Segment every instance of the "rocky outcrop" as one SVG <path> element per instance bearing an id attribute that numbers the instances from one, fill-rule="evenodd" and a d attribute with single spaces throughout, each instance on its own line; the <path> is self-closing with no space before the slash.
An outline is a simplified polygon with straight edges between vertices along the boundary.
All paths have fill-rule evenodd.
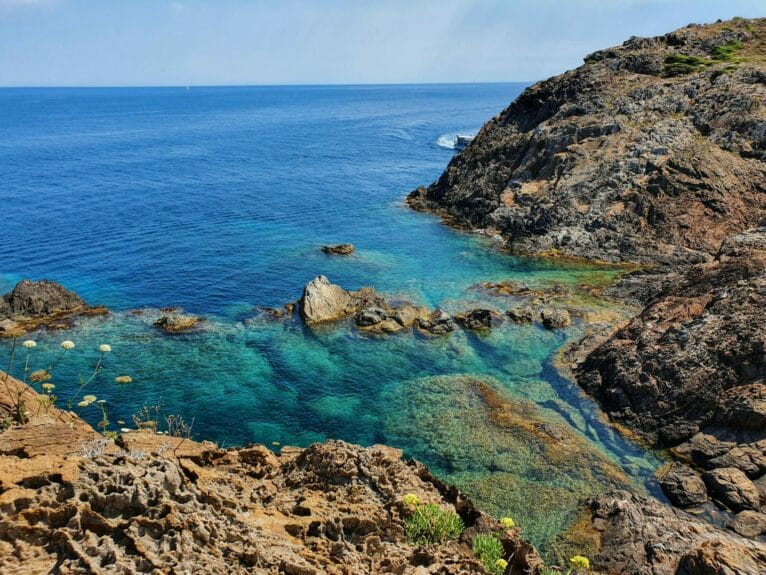
<path id="1" fill-rule="evenodd" d="M 766 216 L 766 66 L 764 58 L 766 19 L 736 20 L 704 26 L 690 26 L 656 38 L 632 38 L 620 46 L 588 55 L 583 66 L 527 88 L 510 106 L 483 127 L 471 144 L 454 157 L 441 177 L 431 186 L 414 191 L 407 201 L 415 208 L 437 211 L 457 225 L 501 233 L 515 253 L 564 255 L 598 260 L 650 263 L 692 263 L 712 260 L 724 237 L 759 224 Z"/>
<path id="2" fill-rule="evenodd" d="M 591 351 L 575 371 L 579 384 L 600 401 L 610 417 L 655 444 L 672 448 L 674 455 L 692 467 L 677 468 L 659 481 L 672 503 L 685 507 L 702 504 L 709 498 L 721 508 L 732 513 L 763 510 L 766 465 L 766 324 L 762 319 L 766 304 L 766 228 L 758 228 L 730 236 L 722 244 L 714 261 L 670 273 L 650 304 L 628 324 Z M 704 482 L 706 493 L 701 490 L 700 480 Z"/>
<path id="3" fill-rule="evenodd" d="M 487 573 L 471 551 L 471 542 L 479 532 L 498 532 L 511 571 L 533 573 L 543 565 L 538 554 L 514 529 L 506 530 L 495 520 L 477 510 L 464 495 L 434 478 L 420 463 L 403 461 L 400 451 L 382 446 L 363 448 L 334 440 L 304 449 L 283 448 L 280 456 L 261 446 L 222 450 L 210 444 L 144 432 L 128 432 L 113 445 L 80 421 L 65 437 L 55 425 L 60 416 L 74 421 L 78 418 L 52 408 L 45 414 L 35 414 L 27 424 L 0 433 L 0 573 L 197 573 L 226 574 L 265 573 L 301 575 L 379 573 L 459 575 Z M 413 545 L 405 535 L 406 493 L 459 514 L 467 527 L 459 539 L 426 546 Z M 10 432 L 28 448 L 24 453 L 3 448 Z M 59 449 L 51 451 L 37 449 L 44 434 L 39 429 L 47 430 L 47 445 L 58 439 Z"/>
<path id="4" fill-rule="evenodd" d="M 347 244 L 325 245 L 321 248 L 324 253 L 330 255 L 352 255 L 355 251 L 355 245 L 348 243 Z"/>
<path id="5" fill-rule="evenodd" d="M 578 370 L 578 380 L 585 389 L 600 400 L 612 418 L 633 428 L 660 445 L 677 445 L 707 426 L 722 426 L 744 433 L 766 432 L 766 325 L 761 318 L 766 305 L 766 227 L 728 238 L 714 262 L 693 267 L 674 281 L 648 306 L 626 326 L 591 353 Z"/>
<path id="6" fill-rule="evenodd" d="M 106 308 L 88 306 L 85 301 L 73 292 L 54 282 L 46 280 L 36 281 L 22 280 L 11 291 L 0 298 L 0 334 L 9 337 L 42 327 L 61 329 L 69 327 L 72 318 L 78 315 L 96 315 L 108 313 Z"/>
<path id="7" fill-rule="evenodd" d="M 314 324 L 338 320 L 358 311 L 360 304 L 352 293 L 331 282 L 324 276 L 320 275 L 306 285 L 300 300 L 301 315 L 307 324 Z"/>
<path id="8" fill-rule="evenodd" d="M 762 573 L 766 560 L 766 546 L 763 542 L 750 541 L 703 523 L 682 511 L 673 509 L 656 500 L 621 491 L 605 493 L 591 500 L 592 526 L 598 534 L 601 543 L 600 550 L 594 561 L 600 570 L 606 573 L 667 575 L 679 574 L 690 575 L 724 574 L 735 575 L 756 575 Z"/>

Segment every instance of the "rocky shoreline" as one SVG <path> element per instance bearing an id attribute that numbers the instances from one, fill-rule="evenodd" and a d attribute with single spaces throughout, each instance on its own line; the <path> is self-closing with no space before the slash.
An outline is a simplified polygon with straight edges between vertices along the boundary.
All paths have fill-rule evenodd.
<path id="1" fill-rule="evenodd" d="M 515 253 L 643 264 L 646 268 L 625 275 L 604 294 L 643 309 L 623 325 L 612 321 L 562 354 L 563 367 L 626 433 L 671 452 L 676 459 L 659 477 L 673 508 L 654 499 L 616 490 L 591 498 L 580 535 L 595 541 L 594 568 L 605 573 L 758 574 L 766 565 L 766 227 L 766 20 L 760 19 L 691 26 L 657 38 L 632 38 L 622 46 L 590 54 L 582 67 L 533 86 L 483 128 L 474 141 L 454 159 L 438 181 L 409 195 L 410 206 L 442 213 L 458 226 L 501 234 Z M 1 373 L 0 411 L 12 413 L 13 389 L 28 399 L 29 419 L 0 433 L 0 570 L 12 572 L 193 572 L 203 563 L 210 573 L 486 573 L 470 549 L 478 533 L 498 533 L 509 573 L 541 573 L 540 555 L 518 533 L 477 510 L 464 495 L 435 479 L 420 463 L 402 461 L 400 452 L 380 445 L 365 449 L 334 441 L 275 454 L 261 446 L 232 449 L 152 433 L 126 432 L 110 443 L 73 414 L 45 404 L 31 389 Z M 307 285 L 301 300 L 271 314 L 283 318 L 298 310 L 307 326 L 352 318 L 357 329 L 383 334 L 413 329 L 428 335 L 446 335 L 458 327 L 486 331 L 505 317 L 557 329 L 572 321 L 568 309 L 547 305 L 561 295 L 525 293 L 520 286 L 496 284 L 483 287 L 527 298 L 504 315 L 490 309 L 474 309 L 455 316 L 383 297 L 370 287 L 350 292 L 320 276 Z M 60 329 L 77 316 L 106 312 L 51 282 L 23 282 L 0 300 L 0 329 L 7 338 L 37 328 Z M 467 527 L 458 539 L 431 546 L 415 545 L 405 533 L 406 494 L 457 513 Z M 173 334 L 195 328 L 200 318 L 169 313 L 156 326 Z M 348 246 L 327 246 L 329 254 L 350 254 Z"/>
<path id="2" fill-rule="evenodd" d="M 490 121 L 433 185 L 413 191 L 407 201 L 413 208 L 434 211 L 461 228 L 502 235 L 513 253 L 644 264 L 607 289 L 604 294 L 643 309 L 629 322 L 592 333 L 562 354 L 562 369 L 600 403 L 611 419 L 631 437 L 671 451 L 678 461 L 664 470 L 659 480 L 671 502 L 709 520 L 715 527 L 649 500 L 617 498 L 593 503 L 593 527 L 613 526 L 602 533 L 598 564 L 609 572 L 705 572 L 702 564 L 717 565 L 714 572 L 761 573 L 766 567 L 766 339 L 766 228 L 760 227 L 766 220 L 766 20 L 734 20 L 706 26 L 691 26 L 657 38 L 632 38 L 621 46 L 589 55 L 582 67 L 530 87 L 500 115 Z M 706 533 L 707 542 L 694 556 L 684 555 L 686 536 L 673 545 L 666 541 L 656 557 L 643 543 L 648 534 L 684 532 L 680 519 Z M 754 540 L 755 555 L 740 547 L 746 539 L 731 536 L 734 532 Z M 728 46 L 738 57 L 719 59 L 720 46 Z"/>

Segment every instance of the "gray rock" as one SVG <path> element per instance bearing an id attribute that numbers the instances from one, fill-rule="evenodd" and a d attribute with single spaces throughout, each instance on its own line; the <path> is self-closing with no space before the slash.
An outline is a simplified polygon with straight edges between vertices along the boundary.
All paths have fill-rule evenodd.
<path id="1" fill-rule="evenodd" d="M 37 282 L 29 280 L 22 280 L 7 294 L 0 299 L 0 319 L 27 319 L 44 317 L 55 313 L 75 311 L 86 308 L 86 303 L 75 293 L 54 282 L 43 280 Z"/>
<path id="2" fill-rule="evenodd" d="M 471 330 L 484 331 L 492 328 L 494 318 L 497 314 L 489 309 L 473 309 L 455 316 L 456 321 L 466 328 Z"/>

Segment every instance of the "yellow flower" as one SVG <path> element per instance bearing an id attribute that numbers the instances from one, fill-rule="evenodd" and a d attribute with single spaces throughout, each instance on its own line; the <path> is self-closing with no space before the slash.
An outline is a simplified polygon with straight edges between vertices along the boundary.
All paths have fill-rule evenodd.
<path id="1" fill-rule="evenodd" d="M 92 403 L 96 401 L 97 399 L 98 398 L 94 395 L 85 395 L 82 400 L 88 403 Z"/>
<path id="2" fill-rule="evenodd" d="M 121 375 L 123 376 L 117 376 L 114 381 L 120 384 L 124 384 L 131 383 L 133 380 L 131 376 L 125 375 Z"/>
<path id="3" fill-rule="evenodd" d="M 70 350 L 75 348 L 75 343 L 70 340 L 64 340 L 60 345 L 61 348 L 65 350 Z"/>
<path id="4" fill-rule="evenodd" d="M 411 493 L 407 493 L 403 498 L 403 503 L 408 506 L 415 506 L 420 505 L 421 501 L 417 495 Z"/>
<path id="5" fill-rule="evenodd" d="M 495 566 L 497 570 L 504 573 L 508 565 L 507 561 L 501 558 L 502 559 L 498 559 L 495 563 Z"/>
<path id="6" fill-rule="evenodd" d="M 102 344 L 99 346 L 99 350 L 103 353 L 108 353 L 112 351 L 110 345 L 106 344 Z"/>
<path id="7" fill-rule="evenodd" d="M 510 517 L 503 517 L 500 521 L 504 528 L 509 529 L 515 527 L 515 523 L 513 519 Z"/>
<path id="8" fill-rule="evenodd" d="M 31 340 L 27 340 L 22 343 L 23 347 L 30 349 L 35 348 L 37 344 L 36 343 L 35 341 Z"/>
<path id="9" fill-rule="evenodd" d="M 570 563 L 572 567 L 576 571 L 588 571 L 590 568 L 590 563 L 588 557 L 577 555 L 570 558 Z"/>
<path id="10" fill-rule="evenodd" d="M 84 400 L 77 403 L 79 404 L 76 404 L 80 407 L 86 407 L 90 405 L 90 402 Z"/>
<path id="11" fill-rule="evenodd" d="M 43 382 L 42 387 L 44 390 L 51 390 L 55 388 L 55 385 L 51 383 L 44 383 Z"/>

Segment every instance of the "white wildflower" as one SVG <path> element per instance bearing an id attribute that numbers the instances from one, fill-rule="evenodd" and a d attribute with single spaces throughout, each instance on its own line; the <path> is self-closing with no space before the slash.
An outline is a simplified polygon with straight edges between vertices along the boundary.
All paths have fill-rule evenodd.
<path id="1" fill-rule="evenodd" d="M 29 349 L 37 347 L 36 346 L 36 342 L 32 340 L 27 340 L 23 342 L 22 346 Z"/>
<path id="2" fill-rule="evenodd" d="M 75 348 L 75 343 L 70 340 L 64 340 L 60 345 L 61 348 L 65 350 L 70 350 Z"/>
<path id="3" fill-rule="evenodd" d="M 102 344 L 99 346 L 99 350 L 103 353 L 108 353 L 112 351 L 110 345 L 106 344 Z"/>

